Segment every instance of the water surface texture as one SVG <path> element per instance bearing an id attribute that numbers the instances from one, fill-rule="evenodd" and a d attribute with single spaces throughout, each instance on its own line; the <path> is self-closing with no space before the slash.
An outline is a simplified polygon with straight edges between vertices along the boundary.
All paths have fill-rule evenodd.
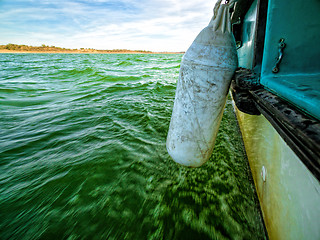
<path id="1" fill-rule="evenodd" d="M 0 239 L 193 239 L 265 239 L 264 232 L 238 128 L 230 100 L 228 100 L 213 155 L 209 162 L 200 168 L 192 169 L 179 166 L 169 158 L 165 146 L 181 59 L 182 55 L 92 54 L 0 54 Z"/>

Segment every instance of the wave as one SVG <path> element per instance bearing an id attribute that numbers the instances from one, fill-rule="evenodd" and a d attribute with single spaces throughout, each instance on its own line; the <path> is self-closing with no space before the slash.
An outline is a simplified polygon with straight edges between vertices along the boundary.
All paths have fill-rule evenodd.
<path id="1" fill-rule="evenodd" d="M 195 169 L 184 168 L 174 163 L 167 153 L 165 143 L 172 110 L 181 55 L 150 55 L 102 54 L 90 55 L 8 54 L 0 62 L 4 67 L 1 73 L 4 77 L 0 84 L 0 191 L 1 195 L 0 210 L 2 217 L 0 227 L 1 237 L 5 239 L 52 239 L 82 238 L 117 239 L 182 239 L 187 238 L 220 239 L 235 238 L 263 239 L 263 229 L 253 195 L 253 188 L 248 180 L 245 155 L 229 99 L 217 139 L 215 151 L 208 163 L 201 168 Z"/>
<path id="2" fill-rule="evenodd" d="M 134 63 L 127 61 L 121 61 L 121 62 L 116 64 L 116 66 L 122 66 L 123 67 L 130 66 L 134 65 Z"/>

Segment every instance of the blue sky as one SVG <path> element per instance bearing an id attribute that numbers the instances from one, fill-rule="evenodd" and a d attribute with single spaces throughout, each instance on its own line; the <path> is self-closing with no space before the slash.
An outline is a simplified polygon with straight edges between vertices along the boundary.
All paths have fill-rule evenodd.
<path id="1" fill-rule="evenodd" d="M 208 24 L 211 18 L 215 0 L 0 0 L 0 44 L 6 44 L 11 43 L 38 46 L 42 44 L 71 48 L 122 49 L 164 51 L 185 51 L 199 32 Z"/>

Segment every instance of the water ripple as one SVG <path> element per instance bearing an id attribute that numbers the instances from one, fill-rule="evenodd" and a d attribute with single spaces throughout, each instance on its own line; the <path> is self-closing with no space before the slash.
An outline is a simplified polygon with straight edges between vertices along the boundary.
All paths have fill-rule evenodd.
<path id="1" fill-rule="evenodd" d="M 252 184 L 248 179 L 248 168 L 231 104 L 229 99 L 217 139 L 215 151 L 209 163 L 198 169 L 189 169 L 176 165 L 167 154 L 165 144 L 179 70 L 182 55 L 103 54 L 1 54 L 0 111 L 0 239 L 264 239 L 264 233 Z"/>

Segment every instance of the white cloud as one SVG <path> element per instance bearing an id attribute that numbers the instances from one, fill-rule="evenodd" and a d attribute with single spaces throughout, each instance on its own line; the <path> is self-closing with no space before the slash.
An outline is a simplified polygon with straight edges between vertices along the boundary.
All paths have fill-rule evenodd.
<path id="1" fill-rule="evenodd" d="M 206 26 L 212 16 L 212 10 L 215 1 L 210 2 L 206 0 L 161 0 L 122 0 L 117 1 L 105 0 L 94 0 L 88 1 L 82 0 L 50 1 L 20 1 L 16 6 L 9 3 L 9 0 L 0 1 L 0 7 L 4 7 L 0 14 L 0 29 L 6 36 L 0 36 L 0 44 L 13 43 L 35 45 L 45 44 L 71 48 L 78 48 L 117 49 L 121 48 L 132 49 L 140 49 L 156 51 L 185 51 L 202 28 Z"/>

